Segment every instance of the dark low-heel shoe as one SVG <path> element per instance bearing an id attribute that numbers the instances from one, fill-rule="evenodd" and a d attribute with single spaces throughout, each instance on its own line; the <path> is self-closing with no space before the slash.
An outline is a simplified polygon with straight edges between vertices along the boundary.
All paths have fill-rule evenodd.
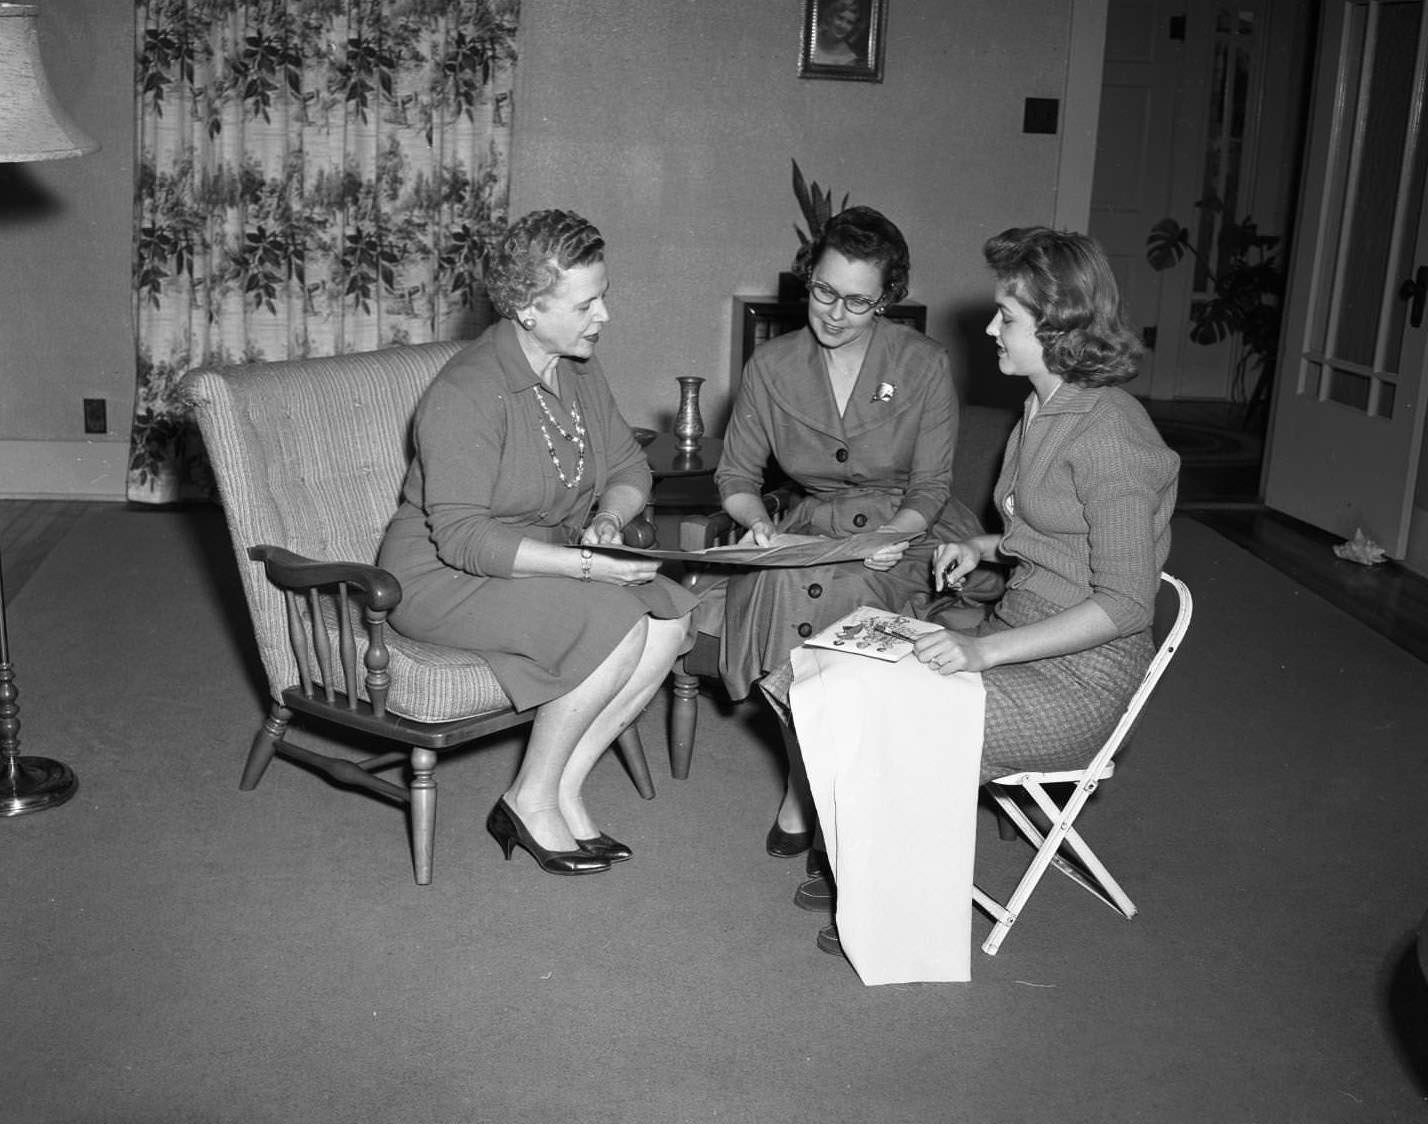
<path id="1" fill-rule="evenodd" d="M 612 863 L 625 861 L 631 858 L 633 853 L 630 847 L 603 832 L 596 837 L 588 839 L 576 839 L 576 843 L 584 850 L 597 857 Z"/>
<path id="2" fill-rule="evenodd" d="M 834 906 L 835 896 L 834 887 L 830 881 L 820 876 L 803 881 L 797 888 L 794 897 L 794 902 L 799 908 L 812 912 L 831 912 Z"/>
<path id="3" fill-rule="evenodd" d="M 795 857 L 809 850 L 813 840 L 813 831 L 795 832 L 784 831 L 776 822 L 769 830 L 766 839 L 766 849 L 769 854 L 778 857 Z"/>
<path id="4" fill-rule="evenodd" d="M 843 952 L 836 924 L 831 924 L 819 930 L 816 940 L 817 947 L 823 952 L 833 955 L 842 956 Z"/>
<path id="5" fill-rule="evenodd" d="M 581 875 L 609 870 L 611 859 L 596 856 L 585 850 L 557 852 L 544 848 L 534 840 L 523 822 L 502 797 L 488 816 L 487 829 L 501 846 L 505 859 L 509 861 L 514 850 L 518 846 L 527 851 L 543 871 L 556 875 Z"/>

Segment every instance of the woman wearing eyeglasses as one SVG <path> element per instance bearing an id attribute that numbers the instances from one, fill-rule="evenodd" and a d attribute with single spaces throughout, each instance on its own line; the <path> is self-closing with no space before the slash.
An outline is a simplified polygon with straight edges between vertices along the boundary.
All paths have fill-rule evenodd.
<path id="1" fill-rule="evenodd" d="M 883 318 L 883 311 L 908 293 L 909 251 L 899 228 L 873 208 L 858 206 L 841 211 L 801 250 L 796 266 L 809 290 L 807 329 L 776 337 L 757 348 L 745 367 L 715 477 L 725 511 L 746 530 L 745 541 L 765 546 L 776 531 L 762 499 L 765 466 L 772 460 L 797 489 L 778 531 L 839 537 L 880 529 L 906 533 L 907 539 L 862 561 L 810 568 L 754 570 L 729 579 L 721 642 L 720 672 L 732 698 L 745 698 L 757 680 L 783 664 L 804 639 L 861 604 L 897 610 L 929 587 L 933 542 L 982 533 L 975 515 L 950 496 L 958 407 L 947 351 L 922 334 Z M 770 854 L 792 856 L 807 851 L 813 840 L 811 803 L 794 752 L 785 796 L 766 843 Z"/>

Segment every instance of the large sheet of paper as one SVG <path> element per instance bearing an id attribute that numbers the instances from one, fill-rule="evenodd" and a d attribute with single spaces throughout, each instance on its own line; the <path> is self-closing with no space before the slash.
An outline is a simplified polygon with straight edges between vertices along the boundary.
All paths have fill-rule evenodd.
<path id="1" fill-rule="evenodd" d="M 693 551 L 653 548 L 639 548 L 610 544 L 589 548 L 663 559 L 688 561 L 702 563 L 762 567 L 804 567 L 836 562 L 861 560 L 894 543 L 910 541 L 916 537 L 903 532 L 865 532 L 842 538 L 829 538 L 813 535 L 775 534 L 766 548 L 744 543 Z"/>
<path id="2" fill-rule="evenodd" d="M 970 980 L 972 893 L 980 767 L 985 713 L 985 691 L 980 673 L 962 672 L 944 678 L 914 659 L 888 663 L 858 659 L 838 651 L 799 647 L 790 652 L 795 677 L 789 695 L 801 753 L 837 888 L 835 918 L 842 949 L 865 985 Z"/>

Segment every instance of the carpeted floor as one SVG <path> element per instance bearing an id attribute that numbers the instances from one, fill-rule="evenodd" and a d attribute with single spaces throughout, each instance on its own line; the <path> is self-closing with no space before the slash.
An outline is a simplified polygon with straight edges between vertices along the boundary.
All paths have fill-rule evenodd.
<path id="1" fill-rule="evenodd" d="M 212 513 L 115 510 L 85 518 L 16 598 L 9 617 L 26 751 L 64 758 L 79 772 L 81 793 L 62 809 L 1 822 L 0 972 L 5 998 L 0 1119 L 17 1124 L 449 1124 L 593 1124 L 955 1122 L 1383 1122 L 1421 1119 L 1428 1086 L 1428 999 L 1412 965 L 1413 931 L 1428 904 L 1424 665 L 1195 522 L 1178 520 L 1171 567 L 1195 589 L 1197 619 L 1119 772 L 1083 817 L 1084 830 L 1143 910 L 1130 923 L 1052 873 L 996 959 L 975 952 L 972 984 L 864 988 L 846 964 L 813 948 L 818 919 L 790 904 L 802 863 L 766 857 L 761 846 L 781 782 L 755 711 L 703 706 L 693 776 L 675 783 L 657 766 L 658 799 L 642 803 L 613 757 L 592 778 L 592 800 L 613 833 L 637 847 L 634 861 L 590 879 L 544 877 L 523 855 L 505 864 L 481 823 L 513 770 L 520 743 L 508 738 L 443 762 L 435 885 L 413 885 L 401 812 L 277 762 L 255 793 L 237 791 L 238 772 L 262 710 L 230 562 Z M 983 822 L 978 881 L 1001 890 L 1025 855 Z M 664 746 L 662 701 L 644 719 L 645 742 L 657 764 Z"/>

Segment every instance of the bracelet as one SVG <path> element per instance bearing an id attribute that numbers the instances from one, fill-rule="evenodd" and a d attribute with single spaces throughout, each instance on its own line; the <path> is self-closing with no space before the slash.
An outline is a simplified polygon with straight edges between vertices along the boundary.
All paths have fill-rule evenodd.
<path id="1" fill-rule="evenodd" d="M 589 548 L 582 548 L 580 553 L 581 555 L 581 571 L 580 580 L 584 582 L 591 582 L 591 568 L 593 553 Z"/>

